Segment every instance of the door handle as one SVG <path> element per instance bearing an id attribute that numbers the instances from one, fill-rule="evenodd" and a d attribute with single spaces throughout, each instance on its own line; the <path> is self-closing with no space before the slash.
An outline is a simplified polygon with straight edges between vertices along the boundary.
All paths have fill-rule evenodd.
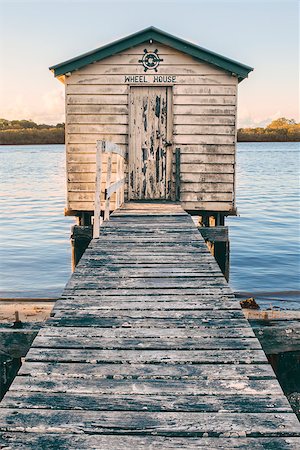
<path id="1" fill-rule="evenodd" d="M 163 143 L 165 147 L 171 147 L 172 143 L 171 141 L 167 141 L 167 139 L 163 138 Z"/>

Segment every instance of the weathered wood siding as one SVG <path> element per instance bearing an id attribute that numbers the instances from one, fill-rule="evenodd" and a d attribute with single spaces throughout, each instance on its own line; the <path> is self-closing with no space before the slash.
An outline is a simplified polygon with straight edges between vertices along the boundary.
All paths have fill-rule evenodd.
<path id="1" fill-rule="evenodd" d="M 153 43 L 141 45 L 83 68 L 66 77 L 66 134 L 68 185 L 68 202 L 67 206 L 69 210 L 86 211 L 94 209 L 95 150 L 97 139 L 111 140 L 128 150 L 128 108 L 130 85 L 145 85 L 145 83 L 125 83 L 125 75 L 141 75 L 150 82 L 154 75 L 162 76 L 171 75 L 176 76 L 176 82 L 158 82 L 154 85 L 171 85 L 173 93 L 173 150 L 179 146 L 181 150 L 181 200 L 183 208 L 190 210 L 230 211 L 234 206 L 234 182 L 236 118 L 237 78 L 214 66 L 196 61 L 192 57 L 160 44 Z M 145 73 L 144 68 L 139 61 L 143 54 L 145 48 L 153 50 L 157 48 L 162 61 L 156 73 L 152 70 Z"/>

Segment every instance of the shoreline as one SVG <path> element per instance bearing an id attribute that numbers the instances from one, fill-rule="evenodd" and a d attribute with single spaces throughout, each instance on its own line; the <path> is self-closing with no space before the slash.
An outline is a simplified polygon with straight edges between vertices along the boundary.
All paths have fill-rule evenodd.
<path id="1" fill-rule="evenodd" d="M 48 297 L 44 298 L 24 297 L 20 298 L 12 297 L 1 297 L 0 302 L 1 307 L 0 314 L 0 326 L 6 325 L 12 326 L 15 321 L 19 321 L 23 323 L 38 323 L 43 322 L 49 318 L 53 307 L 55 303 L 60 297 Z M 299 308 L 289 309 L 267 308 L 261 307 L 257 309 L 242 308 L 244 314 L 247 319 L 251 321 L 252 320 L 265 322 L 272 321 L 289 321 L 300 320 L 300 302 L 299 304 Z M 236 296 L 238 302 L 239 301 L 248 298 L 247 297 Z"/>
<path id="2" fill-rule="evenodd" d="M 1 143 L 0 141 L 0 147 L 13 146 L 21 146 L 42 145 L 65 145 L 65 142 L 43 142 L 19 143 L 15 142 L 9 143 Z M 300 143 L 300 139 L 296 140 L 237 140 L 237 143 Z"/>

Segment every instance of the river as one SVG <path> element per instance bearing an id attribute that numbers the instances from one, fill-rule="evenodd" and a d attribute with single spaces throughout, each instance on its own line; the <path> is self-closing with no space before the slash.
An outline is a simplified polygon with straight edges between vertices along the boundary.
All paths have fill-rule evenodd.
<path id="1" fill-rule="evenodd" d="M 230 229 L 231 255 L 230 283 L 235 292 L 255 296 L 260 304 L 265 307 L 276 307 L 296 309 L 300 307 L 300 267 L 299 252 L 300 248 L 299 223 L 299 171 L 300 153 L 299 142 L 291 143 L 239 143 L 237 149 L 237 204 L 239 216 L 228 218 L 226 222 Z M 54 297 L 59 295 L 71 274 L 70 226 L 75 222 L 73 217 L 64 217 L 65 191 L 65 145 L 42 145 L 40 146 L 0 146 L 1 208 L 1 234 L 0 263 L 1 297 Z"/>

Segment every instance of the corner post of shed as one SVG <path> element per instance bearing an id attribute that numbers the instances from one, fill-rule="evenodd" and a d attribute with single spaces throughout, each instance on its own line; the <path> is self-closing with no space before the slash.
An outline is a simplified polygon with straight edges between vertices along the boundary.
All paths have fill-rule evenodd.
<path id="1" fill-rule="evenodd" d="M 225 221 L 224 215 L 218 213 L 213 215 L 206 214 L 202 216 L 200 221 L 199 219 L 198 229 L 200 233 L 205 241 L 209 250 L 214 257 L 227 281 L 229 281 L 230 261 L 230 244 L 228 232 L 228 227 L 224 225 Z"/>

